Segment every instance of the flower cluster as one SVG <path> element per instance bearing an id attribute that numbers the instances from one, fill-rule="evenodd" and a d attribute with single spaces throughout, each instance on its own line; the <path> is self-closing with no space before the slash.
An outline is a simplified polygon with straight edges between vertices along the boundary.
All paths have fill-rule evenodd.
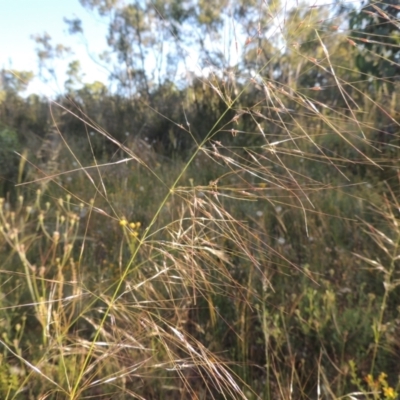
<path id="1" fill-rule="evenodd" d="M 394 388 L 390 387 L 387 381 L 387 374 L 382 372 L 377 379 L 373 378 L 372 374 L 368 374 L 365 378 L 365 380 L 371 390 L 375 392 L 379 392 L 383 394 L 383 399 L 386 400 L 398 399 L 398 394 L 395 390 Z"/>

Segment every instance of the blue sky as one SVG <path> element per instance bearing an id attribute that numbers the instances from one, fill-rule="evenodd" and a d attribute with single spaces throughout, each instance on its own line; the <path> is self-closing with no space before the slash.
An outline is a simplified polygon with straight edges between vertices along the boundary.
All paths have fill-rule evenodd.
<path id="1" fill-rule="evenodd" d="M 99 54 L 106 49 L 107 22 L 96 15 L 89 12 L 83 8 L 77 0 L 0 0 L 0 68 L 10 68 L 18 70 L 29 70 L 38 73 L 37 58 L 35 51 L 36 44 L 30 37 L 31 35 L 46 32 L 52 37 L 52 44 L 61 43 L 71 47 L 75 53 L 68 60 L 78 59 L 81 63 L 83 70 L 86 74 L 85 81 L 92 82 L 96 80 L 107 82 L 107 72 L 90 60 L 85 45 L 78 36 L 71 37 L 68 33 L 63 17 L 71 18 L 76 17 L 82 19 L 85 36 L 89 45 L 90 53 Z M 33 92 L 51 96 L 55 95 L 64 86 L 66 63 L 56 65 L 59 78 L 59 87 L 54 83 L 42 84 L 38 78 L 29 86 L 29 92 Z"/>

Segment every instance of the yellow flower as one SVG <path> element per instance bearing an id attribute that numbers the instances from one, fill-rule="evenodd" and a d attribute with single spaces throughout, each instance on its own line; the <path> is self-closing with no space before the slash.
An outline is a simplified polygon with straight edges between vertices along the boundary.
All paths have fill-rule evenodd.
<path id="1" fill-rule="evenodd" d="M 387 399 L 395 399 L 397 398 L 397 394 L 392 387 L 383 387 L 383 392 L 386 400 Z"/>
<path id="2" fill-rule="evenodd" d="M 364 378 L 366 382 L 371 389 L 376 389 L 378 385 L 378 382 L 375 382 L 373 376 L 370 374 L 369 374 Z"/>
<path id="3" fill-rule="evenodd" d="M 379 383 L 383 386 L 387 386 L 387 374 L 383 372 L 379 375 L 378 379 Z"/>
<path id="4" fill-rule="evenodd" d="M 128 224 L 128 221 L 124 218 L 120 220 L 119 223 L 120 225 L 124 227 L 125 226 Z"/>

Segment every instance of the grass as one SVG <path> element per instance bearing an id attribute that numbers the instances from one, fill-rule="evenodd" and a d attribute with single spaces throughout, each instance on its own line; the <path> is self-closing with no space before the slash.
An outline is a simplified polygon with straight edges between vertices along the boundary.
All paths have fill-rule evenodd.
<path id="1" fill-rule="evenodd" d="M 275 399 L 342 398 L 395 399 L 400 389 L 398 283 L 399 238 L 397 180 L 398 149 L 394 143 L 382 143 L 373 128 L 384 100 L 361 92 L 357 82 L 352 83 L 355 67 L 338 64 L 344 45 L 315 31 L 312 37 L 322 61 L 311 58 L 306 49 L 296 54 L 311 69 L 326 72 L 326 88 L 338 94 L 322 99 L 261 75 L 268 64 L 260 62 L 255 78 L 242 85 L 231 86 L 212 76 L 202 82 L 214 98 L 221 100 L 224 107 L 201 141 L 189 125 L 174 124 L 193 140 L 193 151 L 180 158 L 163 157 L 138 141 L 125 145 L 77 110 L 66 110 L 64 104 L 54 104 L 83 122 L 97 137 L 87 135 L 88 151 L 82 150 L 82 141 L 59 132 L 63 145 L 60 157 L 64 170 L 47 176 L 45 182 L 30 169 L 33 182 L 19 187 L 16 201 L 0 200 L 0 315 L 1 337 L 0 394 L 4 399 L 131 399 L 207 399 L 212 398 Z M 100 161 L 94 154 L 95 141 L 110 141 L 118 150 L 118 157 Z M 30 154 L 21 158 L 20 170 L 29 168 Z M 312 32 L 305 26 L 303 34 L 309 38 Z"/>

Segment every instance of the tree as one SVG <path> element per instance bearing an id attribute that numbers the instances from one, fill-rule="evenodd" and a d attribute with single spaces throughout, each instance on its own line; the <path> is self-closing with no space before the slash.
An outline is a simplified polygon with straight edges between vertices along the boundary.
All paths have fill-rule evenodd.
<path id="1" fill-rule="evenodd" d="M 11 91 L 17 93 L 24 92 L 28 87 L 34 77 L 33 71 L 22 71 L 3 69 L 0 73 L 0 91 Z"/>
<path id="2" fill-rule="evenodd" d="M 400 26 L 399 22 L 400 12 L 400 6 L 397 0 L 384 0 L 376 4 L 375 1 L 368 0 L 367 4 L 359 10 L 353 10 L 350 15 L 349 24 L 354 38 L 359 45 L 359 52 L 356 57 L 356 65 L 361 72 L 370 76 L 375 85 L 386 85 L 392 92 L 394 88 L 393 83 L 400 79 Z"/>

